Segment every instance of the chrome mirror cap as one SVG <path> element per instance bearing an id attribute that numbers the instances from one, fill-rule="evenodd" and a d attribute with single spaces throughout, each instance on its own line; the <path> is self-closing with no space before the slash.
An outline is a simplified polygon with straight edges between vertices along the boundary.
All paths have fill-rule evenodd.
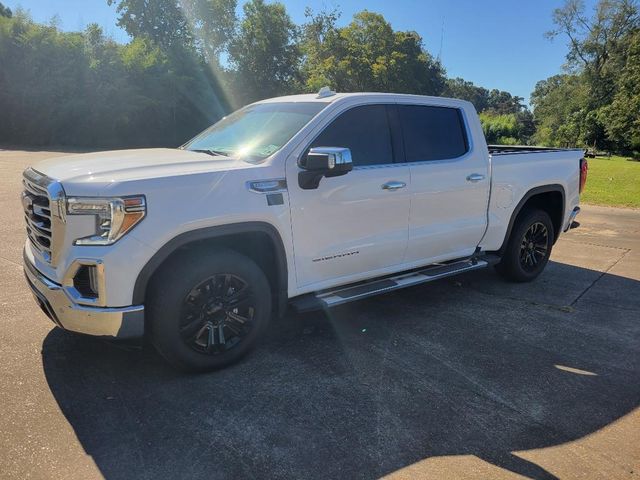
<path id="1" fill-rule="evenodd" d="M 299 161 L 299 167 L 304 170 L 298 173 L 299 186 L 304 189 L 313 189 L 318 188 L 320 181 L 323 177 L 335 177 L 347 174 L 353 167 L 351 152 L 349 148 L 339 147 L 313 147 Z"/>
<path id="2" fill-rule="evenodd" d="M 309 150 L 308 156 L 326 156 L 328 159 L 327 168 L 332 170 L 338 167 L 352 164 L 352 158 L 350 149 L 342 147 L 314 147 Z"/>

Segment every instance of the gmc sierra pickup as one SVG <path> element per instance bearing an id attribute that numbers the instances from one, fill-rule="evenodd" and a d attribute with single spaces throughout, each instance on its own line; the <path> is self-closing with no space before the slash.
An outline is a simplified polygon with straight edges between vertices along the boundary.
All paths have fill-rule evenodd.
<path id="1" fill-rule="evenodd" d="M 240 358 L 256 343 L 273 315 L 281 315 L 289 304 L 298 309 L 325 308 L 376 294 L 494 265 L 507 278 L 518 282 L 534 280 L 544 269 L 558 235 L 573 226 L 588 167 L 581 150 L 487 146 L 475 108 L 467 101 L 410 95 L 365 93 L 339 94 L 324 88 L 319 93 L 261 100 L 227 116 L 179 148 L 99 152 L 43 161 L 24 171 L 23 205 L 28 236 L 24 250 L 25 275 L 39 305 L 61 329 L 118 340 L 147 336 L 164 357 L 180 368 L 201 371 L 222 367 Z"/>

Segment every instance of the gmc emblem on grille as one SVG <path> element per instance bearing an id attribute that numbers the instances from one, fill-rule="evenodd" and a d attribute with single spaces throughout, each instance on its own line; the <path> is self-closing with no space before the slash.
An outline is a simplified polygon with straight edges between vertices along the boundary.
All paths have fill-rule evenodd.
<path id="1" fill-rule="evenodd" d="M 23 191 L 22 196 L 22 202 L 23 208 L 26 213 L 31 214 L 33 213 L 33 200 L 34 200 L 33 196 Z"/>

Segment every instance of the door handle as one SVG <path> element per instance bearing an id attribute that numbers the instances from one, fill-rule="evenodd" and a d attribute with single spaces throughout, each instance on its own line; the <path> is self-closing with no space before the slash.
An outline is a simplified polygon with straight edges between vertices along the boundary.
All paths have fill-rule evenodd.
<path id="1" fill-rule="evenodd" d="M 382 189 L 387 190 L 397 190 L 405 187 L 406 183 L 405 182 L 397 181 L 390 181 L 382 185 Z"/>
<path id="2" fill-rule="evenodd" d="M 466 178 L 467 181 L 475 183 L 476 182 L 478 182 L 484 179 L 485 177 L 486 176 L 481 174 L 475 173 L 468 175 Z"/>

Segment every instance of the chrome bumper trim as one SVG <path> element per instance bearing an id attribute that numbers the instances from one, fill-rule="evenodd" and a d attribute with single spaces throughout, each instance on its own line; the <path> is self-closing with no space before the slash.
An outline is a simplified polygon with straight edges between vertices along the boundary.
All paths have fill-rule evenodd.
<path id="1" fill-rule="evenodd" d="M 569 229 L 574 228 L 573 225 L 574 221 L 576 217 L 580 212 L 580 207 L 576 206 L 573 210 L 570 215 L 567 223 L 563 231 L 563 232 L 567 232 Z"/>
<path id="2" fill-rule="evenodd" d="M 24 270 L 27 281 L 35 297 L 37 302 L 48 317 L 63 329 L 79 333 L 97 336 L 121 339 L 131 339 L 143 337 L 144 332 L 144 305 L 121 307 L 91 307 L 76 304 L 72 302 L 64 291 L 62 286 L 52 281 L 40 273 L 25 257 L 24 262 Z"/>

